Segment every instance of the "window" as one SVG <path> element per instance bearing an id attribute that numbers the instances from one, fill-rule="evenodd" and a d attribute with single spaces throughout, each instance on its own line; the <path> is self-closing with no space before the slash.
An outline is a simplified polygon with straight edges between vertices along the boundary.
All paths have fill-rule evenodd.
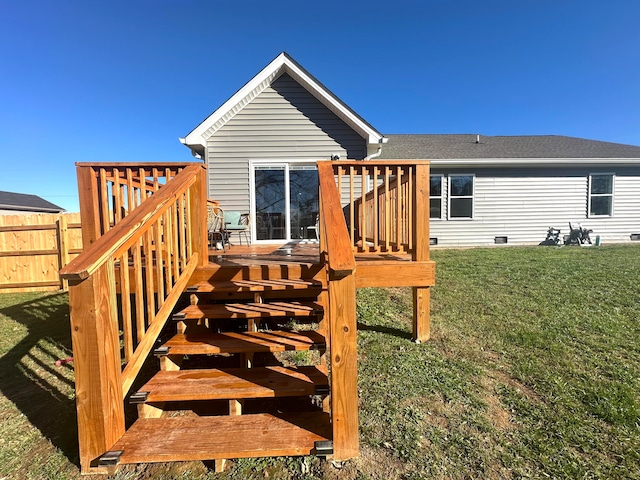
<path id="1" fill-rule="evenodd" d="M 449 206 L 448 210 L 450 219 L 469 219 L 473 218 L 473 205 L 474 179 L 474 175 L 449 175 Z"/>
<path id="2" fill-rule="evenodd" d="M 430 219 L 442 219 L 442 182 L 443 178 L 442 175 L 430 175 Z"/>
<path id="3" fill-rule="evenodd" d="M 589 177 L 589 190 L 588 213 L 588 217 L 605 216 L 613 216 L 614 174 L 591 174 Z"/>

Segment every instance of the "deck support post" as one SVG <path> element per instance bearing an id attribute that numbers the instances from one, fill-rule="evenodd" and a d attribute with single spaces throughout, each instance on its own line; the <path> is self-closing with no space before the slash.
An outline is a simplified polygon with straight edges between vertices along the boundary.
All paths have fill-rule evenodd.
<path id="1" fill-rule="evenodd" d="M 85 280 L 70 286 L 69 298 L 72 342 L 73 342 L 79 448 L 81 469 L 82 473 L 106 473 L 106 469 L 98 466 L 98 459 L 113 446 L 125 432 L 124 407 L 122 395 L 120 358 L 117 315 L 115 309 L 115 282 L 113 270 L 113 261 L 109 261 Z"/>
<path id="2" fill-rule="evenodd" d="M 339 461 L 357 457 L 359 453 L 358 411 L 357 364 L 357 333 L 355 289 L 355 277 L 353 273 L 341 278 L 330 278 L 329 285 L 329 306 L 330 310 L 329 333 L 331 340 L 331 409 L 333 434 L 334 456 L 335 460 Z"/>
<path id="3" fill-rule="evenodd" d="M 430 243 L 429 222 L 430 188 L 429 165 L 416 164 L 413 215 L 413 241 L 414 249 L 412 255 L 412 261 L 428 261 Z M 413 339 L 419 343 L 429 340 L 430 336 L 430 287 L 413 287 Z"/>

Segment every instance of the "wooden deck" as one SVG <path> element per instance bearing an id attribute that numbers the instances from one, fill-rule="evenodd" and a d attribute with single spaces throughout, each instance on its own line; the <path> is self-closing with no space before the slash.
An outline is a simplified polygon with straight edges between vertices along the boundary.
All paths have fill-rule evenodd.
<path id="1" fill-rule="evenodd" d="M 435 265 L 429 258 L 429 166 L 425 161 L 319 162 L 319 242 L 296 242 L 272 245 L 233 245 L 224 251 L 207 248 L 207 171 L 203 164 L 81 164 L 77 165 L 85 251 L 60 271 L 61 278 L 69 283 L 71 327 L 74 357 L 80 463 L 83 474 L 101 473 L 118 464 L 161 461 L 216 460 L 216 472 L 227 458 L 285 455 L 332 455 L 337 462 L 359 456 L 358 405 L 357 352 L 356 288 L 365 287 L 413 287 L 413 339 L 423 342 L 429 338 L 429 288 L 435 281 Z M 314 365 L 293 369 L 273 353 L 313 350 Z M 158 369 L 141 391 L 131 391 L 151 352 L 159 359 Z M 205 412 L 199 409 L 201 402 L 226 403 L 229 410 Z M 138 418 L 132 425 L 125 415 L 125 401 L 138 405 Z M 306 411 L 298 411 L 298 401 L 284 405 L 284 397 L 304 399 Z M 272 412 L 266 399 L 277 398 L 283 414 Z M 370 179 L 372 191 L 360 197 Z M 186 416 L 173 416 L 176 410 L 188 412 Z M 265 364 L 273 357 L 277 365 Z"/>

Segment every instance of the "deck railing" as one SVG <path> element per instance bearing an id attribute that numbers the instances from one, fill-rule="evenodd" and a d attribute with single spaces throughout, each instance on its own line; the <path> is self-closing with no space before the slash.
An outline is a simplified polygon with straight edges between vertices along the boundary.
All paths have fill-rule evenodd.
<path id="1" fill-rule="evenodd" d="M 89 241 L 85 241 L 86 246 L 111 229 L 137 207 L 179 173 L 187 165 L 183 163 L 102 163 L 98 164 L 76 163 L 83 228 L 83 233 Z"/>
<path id="2" fill-rule="evenodd" d="M 430 306 L 430 288 L 435 282 L 435 267 L 429 258 L 429 185 L 429 160 L 376 160 L 372 161 L 353 161 L 319 162 L 318 166 L 330 164 L 341 202 L 333 208 L 342 213 L 347 222 L 348 240 L 352 252 L 358 256 L 358 272 L 355 285 L 382 286 L 413 286 L 414 305 L 413 322 L 413 336 L 416 341 L 427 341 L 430 336 L 429 310 Z M 367 262 L 367 255 L 389 254 L 389 261 L 385 263 L 380 261 Z M 396 263 L 399 258 L 410 260 L 401 265 Z"/>
<path id="3" fill-rule="evenodd" d="M 97 457 L 107 451 L 124 432 L 124 399 L 196 267 L 207 263 L 206 208 L 206 170 L 202 164 L 184 164 L 172 170 L 168 167 L 164 172 L 166 183 L 161 187 L 159 169 L 135 168 L 110 168 L 78 166 L 80 193 L 99 190 L 103 198 L 105 185 L 113 201 L 113 215 L 89 197 L 81 198 L 81 208 L 88 203 L 93 207 L 80 212 L 87 218 L 92 216 L 95 221 L 91 235 L 102 232 L 91 244 L 85 243 L 85 251 L 60 271 L 61 277 L 68 280 L 76 388 L 80 453 L 83 472 L 95 464 Z"/>
<path id="4" fill-rule="evenodd" d="M 349 224 L 348 229 L 353 251 L 359 254 L 413 254 L 422 247 L 425 240 L 428 248 L 429 168 L 429 161 L 385 161 L 354 161 L 332 162 L 338 190 L 341 194 L 343 209 Z M 426 227 L 427 237 L 422 237 Z"/>

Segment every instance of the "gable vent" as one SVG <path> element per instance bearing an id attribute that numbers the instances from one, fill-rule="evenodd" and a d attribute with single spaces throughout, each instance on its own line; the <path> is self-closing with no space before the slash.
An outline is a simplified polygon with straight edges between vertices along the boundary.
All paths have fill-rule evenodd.
<path id="1" fill-rule="evenodd" d="M 640 233 L 630 234 L 630 240 L 633 241 L 640 241 Z"/>
<path id="2" fill-rule="evenodd" d="M 507 244 L 508 242 L 508 237 L 506 236 L 498 236 L 494 237 L 494 243 L 497 244 Z"/>

